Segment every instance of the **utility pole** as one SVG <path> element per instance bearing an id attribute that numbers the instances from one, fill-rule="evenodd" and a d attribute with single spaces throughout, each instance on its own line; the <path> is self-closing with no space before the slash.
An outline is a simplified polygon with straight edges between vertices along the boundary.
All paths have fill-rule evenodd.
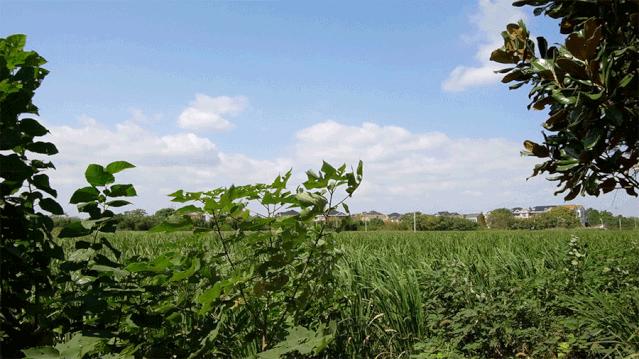
<path id="1" fill-rule="evenodd" d="M 618 217 L 618 222 L 619 230 L 621 230 L 621 216 Z"/>
<path id="2" fill-rule="evenodd" d="M 416 232 L 416 212 L 414 212 L 413 215 L 413 231 Z"/>
<path id="3" fill-rule="evenodd" d="M 367 222 L 369 221 L 365 220 L 364 221 L 365 227 L 365 231 L 367 231 Z"/>

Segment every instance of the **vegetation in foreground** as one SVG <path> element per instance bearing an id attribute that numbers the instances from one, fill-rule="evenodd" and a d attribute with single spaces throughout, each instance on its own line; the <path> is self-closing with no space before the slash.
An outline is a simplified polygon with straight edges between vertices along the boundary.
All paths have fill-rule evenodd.
<path id="1" fill-rule="evenodd" d="M 639 236 L 633 231 L 548 230 L 544 231 L 406 232 L 342 232 L 336 237 L 344 256 L 337 264 L 336 291 L 328 308 L 335 325 L 334 339 L 322 357 L 380 358 L 413 357 L 419 358 L 490 357 L 555 357 L 578 358 L 623 357 L 639 352 L 639 261 Z M 216 248 L 220 245 L 214 237 L 183 232 L 160 234 L 137 232 L 121 232 L 108 238 L 122 253 L 125 262 L 138 257 L 155 257 L 167 252 L 198 253 Z M 59 244 L 71 251 L 75 240 L 59 239 Z M 189 290 L 187 286 L 176 290 L 176 297 Z M 235 325 L 228 321 L 229 329 Z"/>

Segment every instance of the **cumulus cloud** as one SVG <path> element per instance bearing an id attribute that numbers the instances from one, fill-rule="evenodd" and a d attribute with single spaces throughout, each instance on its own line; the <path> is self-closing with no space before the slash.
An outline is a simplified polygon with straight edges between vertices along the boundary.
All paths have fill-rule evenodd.
<path id="1" fill-rule="evenodd" d="M 524 188 L 527 184 L 525 179 L 530 173 L 531 161 L 519 156 L 520 144 L 497 138 L 452 138 L 440 132 L 413 133 L 401 127 L 364 123 L 359 126 L 351 126 L 332 121 L 326 121 L 301 130 L 296 135 L 295 154 L 300 157 L 294 161 L 309 166 L 322 160 L 353 163 L 360 159 L 365 162 L 365 178 L 362 190 L 356 200 L 364 207 L 377 206 L 389 210 L 409 210 L 413 208 L 427 211 L 443 208 L 475 210 L 488 206 L 497 206 L 515 203 L 529 191 Z M 518 199 L 506 194 L 507 191 L 522 193 Z"/>
<path id="2" fill-rule="evenodd" d="M 521 9 L 512 6 L 512 0 L 479 0 L 477 13 L 469 18 L 470 22 L 477 32 L 473 35 L 465 35 L 466 39 L 471 43 L 477 44 L 474 56 L 476 65 L 458 65 L 452 70 L 447 78 L 442 84 L 442 90 L 451 92 L 462 91 L 471 87 L 496 83 L 501 77 L 492 71 L 504 67 L 499 64 L 494 63 L 489 60 L 491 51 L 500 47 L 503 43 L 500 33 L 504 30 L 507 23 L 513 22 L 527 18 Z"/>
<path id="3" fill-rule="evenodd" d="M 364 182 L 349 205 L 355 211 L 376 209 L 385 212 L 392 212 L 453 210 L 461 212 L 484 211 L 500 207 L 561 203 L 560 199 L 552 196 L 553 185 L 540 178 L 529 181 L 524 180 L 530 173 L 534 160 L 520 157 L 518 143 L 498 138 L 454 138 L 439 132 L 414 132 L 402 127 L 365 122 L 359 125 L 349 125 L 334 121 L 324 121 L 300 130 L 295 134 L 284 155 L 275 158 L 261 159 L 241 153 L 224 152 L 209 139 L 189 132 L 159 135 L 128 120 L 110 127 L 86 116 L 77 126 L 48 126 L 52 133 L 49 139 L 59 147 L 60 154 L 52 158 L 57 168 L 51 175 L 52 185 L 60 191 L 60 203 L 67 202 L 74 189 L 84 186 L 83 173 L 89 163 L 106 163 L 117 160 L 128 160 L 138 167 L 117 175 L 119 182 L 135 184 L 140 196 L 134 199 L 135 207 L 152 211 L 172 205 L 166 195 L 178 189 L 195 191 L 230 185 L 272 181 L 275 176 L 293 167 L 295 175 L 292 182 L 301 183 L 305 169 L 318 169 L 323 159 L 336 165 L 346 163 L 354 166 L 360 159 L 364 161 Z M 602 209 L 611 209 L 607 201 L 587 201 Z M 76 211 L 67 204 L 67 211 L 72 214 Z M 630 208 L 631 203 L 621 205 Z"/>
<path id="4" fill-rule="evenodd" d="M 247 106 L 248 102 L 246 98 L 241 96 L 233 97 L 226 96 L 212 97 L 202 94 L 196 94 L 195 100 L 191 102 L 187 108 L 183 110 L 178 119 L 178 124 L 181 128 L 195 130 L 204 130 L 221 131 L 230 129 L 234 125 L 225 117 L 235 115 L 243 111 Z"/>

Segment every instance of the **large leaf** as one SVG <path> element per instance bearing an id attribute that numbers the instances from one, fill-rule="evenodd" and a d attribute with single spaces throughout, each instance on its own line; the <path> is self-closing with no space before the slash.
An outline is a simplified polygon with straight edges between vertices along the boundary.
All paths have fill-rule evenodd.
<path id="1" fill-rule="evenodd" d="M 85 177 L 87 182 L 93 186 L 105 186 L 108 184 L 113 183 L 115 179 L 113 175 L 105 170 L 101 165 L 95 164 L 90 164 L 87 168 L 85 172 Z"/>
<path id="2" fill-rule="evenodd" d="M 58 153 L 58 151 L 55 145 L 51 143 L 47 142 L 35 142 L 28 144 L 26 147 L 29 151 L 48 155 L 53 155 Z"/>
<path id="3" fill-rule="evenodd" d="M 172 232 L 189 230 L 193 228 L 193 224 L 191 220 L 187 217 L 178 222 L 170 222 L 166 221 L 150 229 L 149 232 L 153 233 L 164 232 L 168 233 Z"/>
<path id="4" fill-rule="evenodd" d="M 317 332 L 308 329 L 301 326 L 296 326 L 288 330 L 289 333 L 284 341 L 277 344 L 273 349 L 259 353 L 257 358 L 266 359 L 277 359 L 281 358 L 286 354 L 298 353 L 302 355 L 317 355 L 323 351 L 333 340 L 333 334 L 324 334 L 322 325 Z"/>
<path id="5" fill-rule="evenodd" d="M 109 197 L 132 197 L 137 195 L 136 191 L 132 184 L 115 184 L 110 187 L 108 193 Z"/>
<path id="6" fill-rule="evenodd" d="M 75 204 L 96 201 L 98 198 L 99 192 L 96 188 L 92 187 L 84 187 L 76 190 L 73 194 L 70 200 L 70 204 Z"/>
<path id="7" fill-rule="evenodd" d="M 84 227 L 81 222 L 72 222 L 64 227 L 61 231 L 58 236 L 60 238 L 73 238 L 87 235 L 91 233 L 91 230 Z"/>
<path id="8" fill-rule="evenodd" d="M 70 359 L 82 359 L 85 355 L 90 353 L 96 350 L 97 348 L 104 340 L 103 338 L 84 336 L 80 333 L 76 333 L 71 340 L 65 343 L 56 344 L 55 348 L 59 351 L 61 358 Z"/>
<path id="9" fill-rule="evenodd" d="M 113 174 L 117 173 L 123 170 L 131 168 L 135 168 L 136 167 L 132 164 L 128 162 L 124 161 L 116 161 L 107 165 L 106 170 L 107 173 Z"/>
<path id="10" fill-rule="evenodd" d="M 31 348 L 22 350 L 23 354 L 25 355 L 25 359 L 60 359 L 60 353 L 55 348 L 49 347 L 35 347 Z"/>
<path id="11" fill-rule="evenodd" d="M 64 212 L 61 206 L 54 200 L 50 198 L 44 198 L 39 201 L 39 205 L 42 209 L 51 213 L 55 215 L 60 215 L 64 214 Z"/>
<path id="12" fill-rule="evenodd" d="M 36 120 L 31 118 L 25 118 L 20 120 L 19 126 L 21 131 L 31 136 L 42 136 L 46 135 L 49 131 Z"/>

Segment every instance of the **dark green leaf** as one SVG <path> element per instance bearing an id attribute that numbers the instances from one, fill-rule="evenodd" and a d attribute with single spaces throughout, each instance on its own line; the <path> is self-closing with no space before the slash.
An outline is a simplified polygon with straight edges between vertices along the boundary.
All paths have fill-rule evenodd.
<path id="1" fill-rule="evenodd" d="M 124 200 L 115 200 L 107 202 L 105 204 L 111 207 L 120 207 L 125 206 L 131 204 L 131 202 Z"/>
<path id="2" fill-rule="evenodd" d="M 136 167 L 132 164 L 128 162 L 124 161 L 116 161 L 107 165 L 106 170 L 107 173 L 113 174 L 117 173 L 123 170 L 131 168 L 135 168 Z"/>
<path id="3" fill-rule="evenodd" d="M 25 355 L 25 359 L 60 359 L 60 353 L 55 349 L 51 347 L 35 347 L 31 348 L 22 350 L 23 354 Z"/>
<path id="4" fill-rule="evenodd" d="M 39 174 L 32 177 L 32 182 L 35 187 L 55 197 L 57 196 L 57 191 L 56 191 L 50 187 L 49 178 L 47 175 L 43 174 Z"/>
<path id="5" fill-rule="evenodd" d="M 76 190 L 73 194 L 70 200 L 70 204 L 76 204 L 85 202 L 89 202 L 96 201 L 99 195 L 99 191 L 93 187 L 84 187 Z"/>
<path id="6" fill-rule="evenodd" d="M 50 155 L 54 155 L 54 154 L 58 153 L 58 151 L 55 145 L 51 143 L 47 142 L 35 142 L 31 143 L 26 146 L 27 150 L 28 150 L 32 152 Z"/>
<path id="7" fill-rule="evenodd" d="M 44 198 L 39 201 L 39 205 L 42 209 L 51 213 L 55 215 L 60 215 L 64 214 L 64 212 L 61 206 L 54 200 L 50 198 Z"/>
<path id="8" fill-rule="evenodd" d="M 109 192 L 109 197 L 121 197 L 123 196 L 128 197 L 132 197 L 137 195 L 136 191 L 132 184 L 114 184 L 116 185 L 112 185 L 109 189 L 110 193 Z"/>
<path id="9" fill-rule="evenodd" d="M 164 222 L 150 229 L 149 232 L 153 233 L 164 232 L 168 233 L 173 232 L 190 230 L 193 226 L 192 221 L 187 217 L 182 220 L 182 221 L 175 223 L 168 222 Z"/>
<path id="10" fill-rule="evenodd" d="M 60 238 L 72 238 L 84 236 L 90 234 L 91 230 L 86 228 L 79 222 L 72 222 L 63 228 L 58 236 Z"/>
<path id="11" fill-rule="evenodd" d="M 19 156 L 15 154 L 11 154 L 7 156 L 0 154 L 0 176 L 8 180 L 13 181 L 17 181 L 21 182 L 28 177 L 33 174 L 33 170 L 22 161 Z"/>
<path id="12" fill-rule="evenodd" d="M 31 136 L 42 136 L 46 135 L 49 131 L 36 120 L 31 118 L 25 118 L 20 120 L 19 125 L 21 131 Z"/>

